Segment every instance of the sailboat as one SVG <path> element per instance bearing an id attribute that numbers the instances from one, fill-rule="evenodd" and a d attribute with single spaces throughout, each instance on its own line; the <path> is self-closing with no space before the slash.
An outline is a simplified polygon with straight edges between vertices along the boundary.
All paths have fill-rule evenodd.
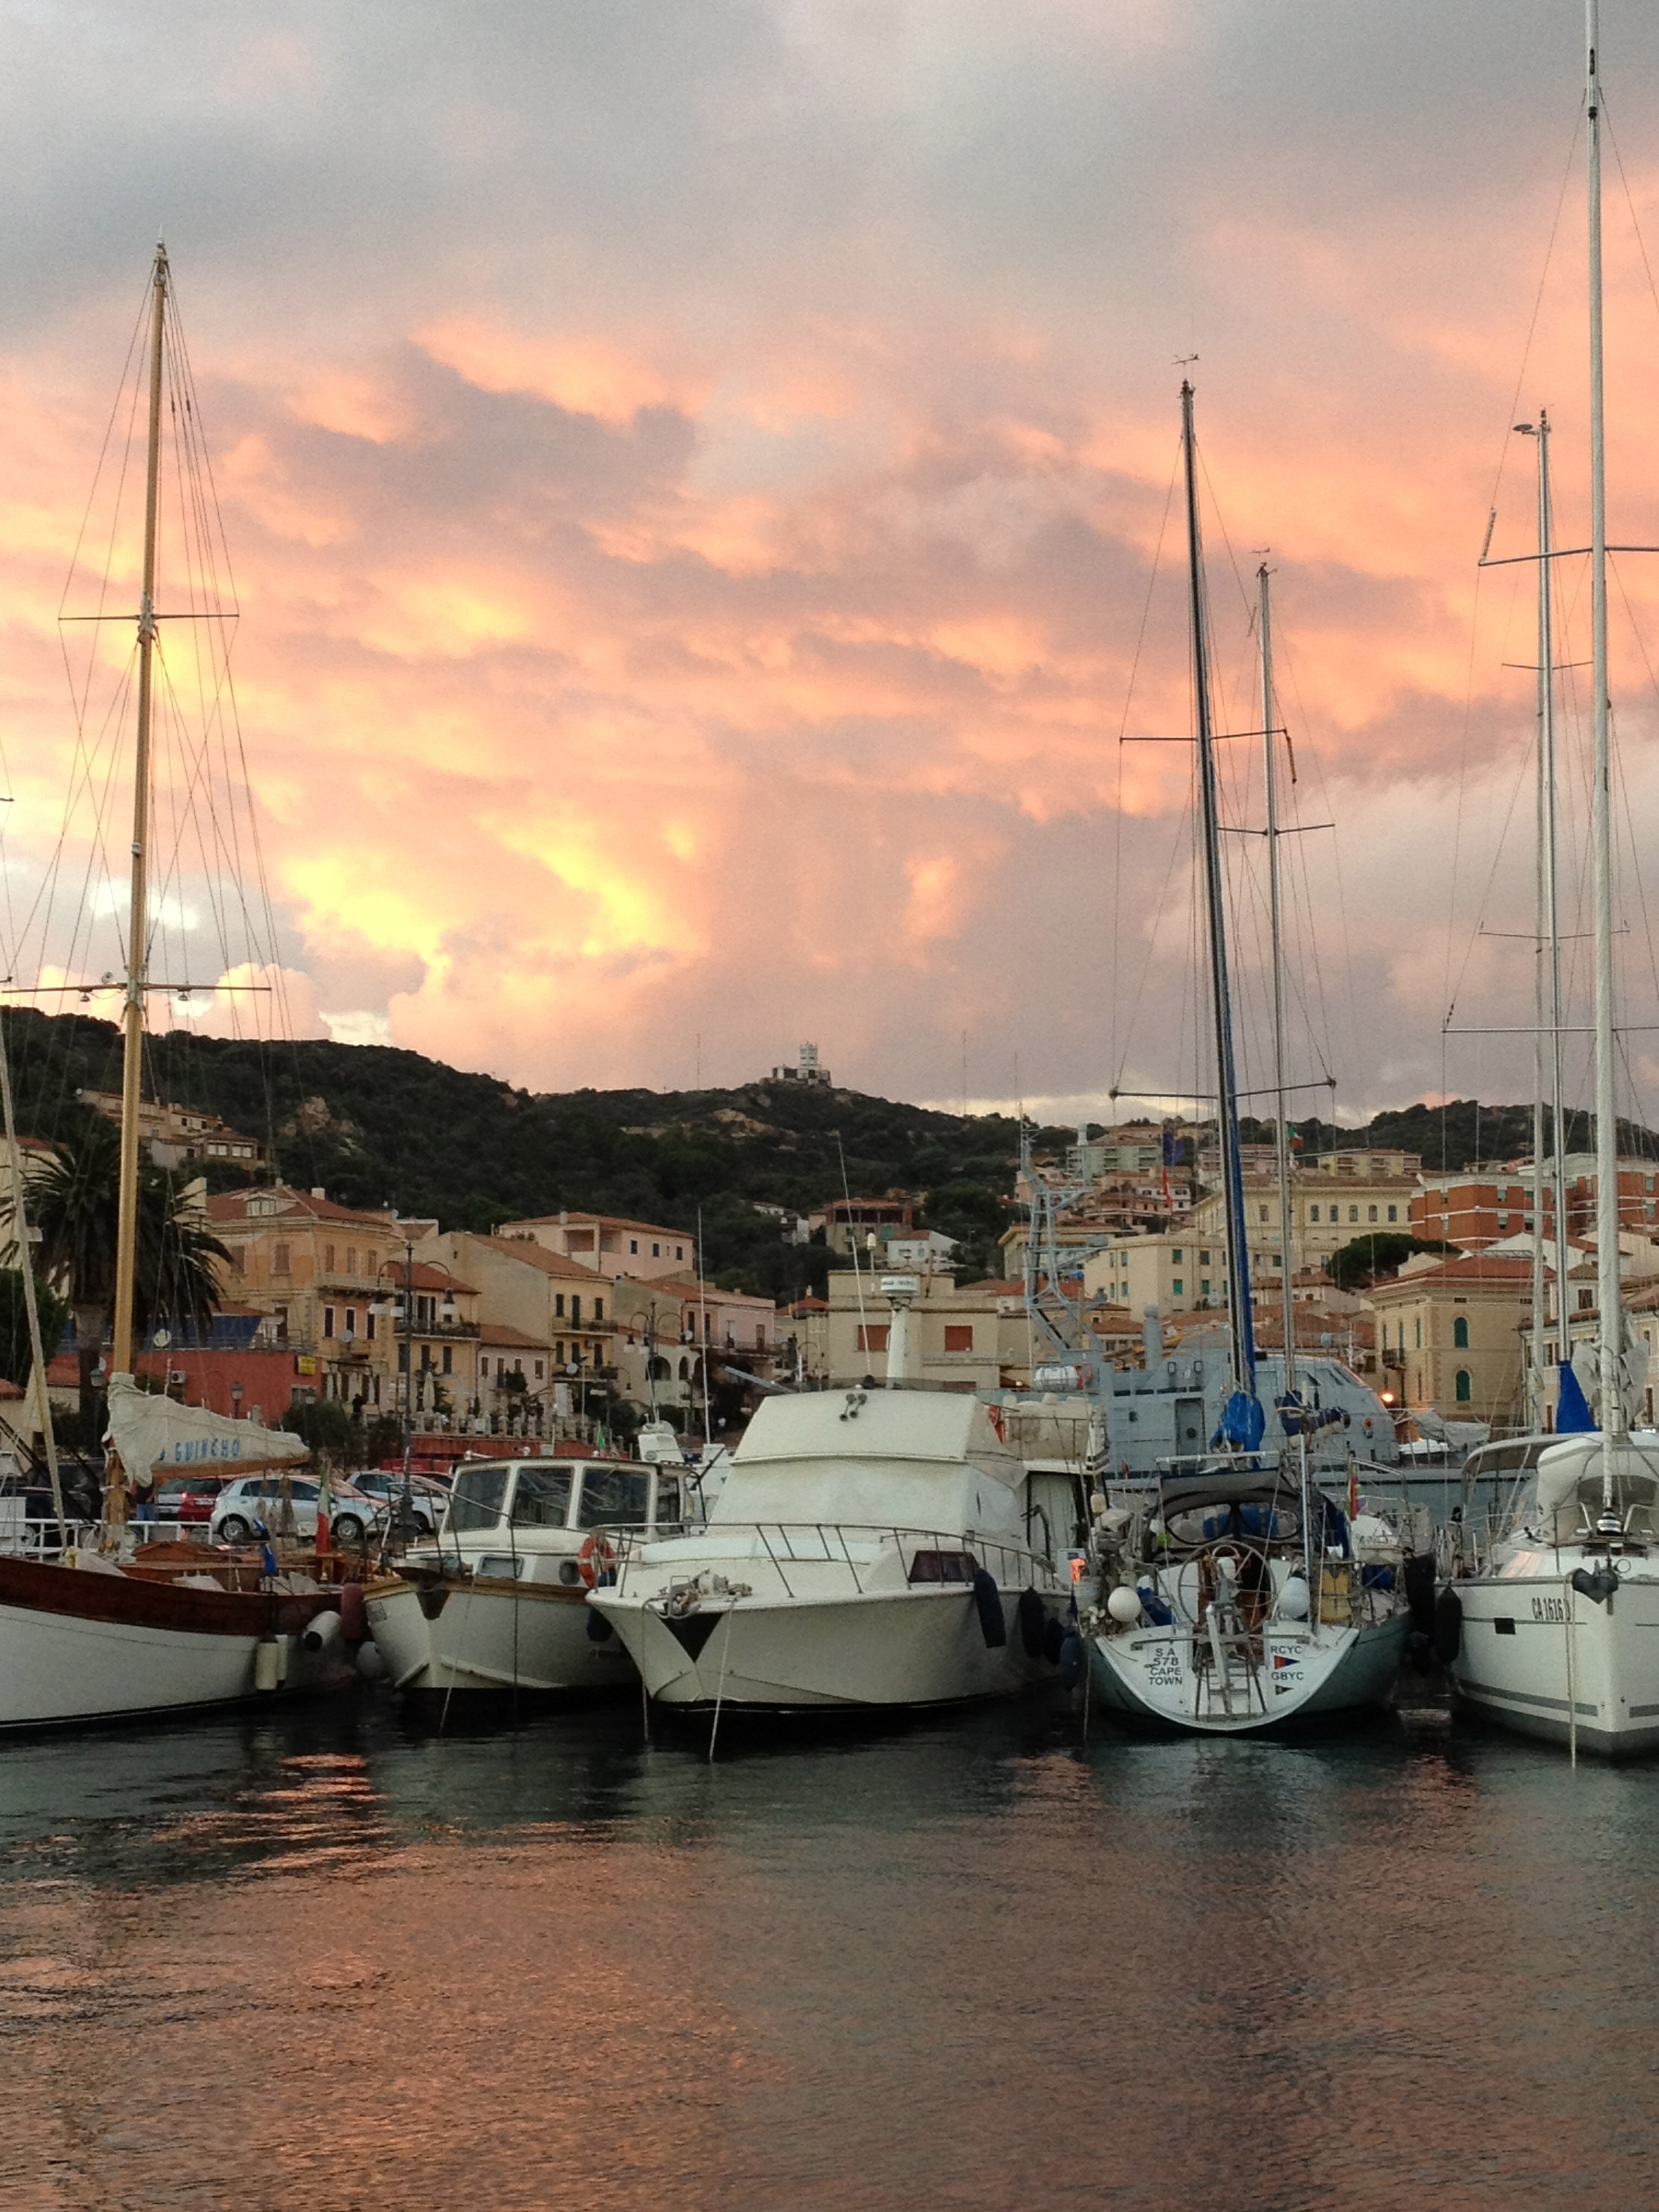
<path id="1" fill-rule="evenodd" d="M 268 1573 L 262 1564 L 222 1563 L 188 1547 L 136 1546 L 128 1504 L 165 1469 L 206 1463 L 246 1472 L 289 1466 L 305 1449 L 298 1438 L 150 1397 L 138 1388 L 133 1362 L 142 1060 L 148 978 L 150 743 L 157 625 L 155 591 L 164 362 L 170 279 L 165 247 L 157 247 L 149 301 L 149 414 L 143 584 L 137 623 L 137 673 L 131 898 L 125 994 L 118 1217 L 103 1531 L 100 1545 L 67 1545 L 58 1558 L 0 1556 L 0 1730 L 132 1718 L 231 1703 L 340 1674 L 343 1595 L 306 1572 Z M 7 1076 L 6 1116 L 20 1212 L 27 1198 L 18 1167 Z M 30 1301 L 33 1286 L 26 1255 L 22 1271 Z"/>
<path id="2" fill-rule="evenodd" d="M 1606 1756 L 1626 1756 L 1659 1749 L 1659 1436 L 1630 1428 L 1640 1382 L 1621 1300 L 1616 1105 L 1604 428 L 1599 0 L 1586 0 L 1592 644 L 1594 696 L 1594 803 L 1595 1076 L 1598 1324 L 1593 1407 L 1587 1407 L 1573 1367 L 1562 1358 L 1559 1428 L 1577 1430 L 1538 1448 L 1490 1547 L 1479 1548 L 1438 1596 L 1437 1641 L 1461 1706 L 1513 1730 Z M 1565 1276 L 1557 1273 L 1558 1316 L 1565 1306 Z M 1546 540 L 1540 547 L 1540 568 L 1558 556 Z"/>
<path id="3" fill-rule="evenodd" d="M 1091 1690 L 1103 1704 L 1134 1719 L 1206 1734 L 1256 1734 L 1295 1720 L 1381 1702 L 1390 1692 L 1411 1620 L 1404 1597 L 1407 1563 L 1396 1529 L 1379 1513 L 1361 1513 L 1352 1474 L 1345 1509 L 1316 1482 L 1310 1446 L 1336 1409 L 1305 1400 L 1297 1385 L 1290 1249 L 1283 995 L 1279 957 L 1274 725 L 1268 570 L 1259 572 L 1262 702 L 1273 951 L 1273 1002 L 1285 1340 L 1281 1389 L 1274 1400 L 1278 1437 L 1270 1438 L 1260 1391 L 1249 1277 L 1197 481 L 1193 386 L 1183 381 L 1181 395 L 1188 553 L 1189 606 L 1210 991 L 1226 1241 L 1230 1386 L 1210 1447 L 1162 1463 L 1152 1493 L 1102 1515 L 1094 1547 L 1098 1599 L 1085 1617 Z"/>

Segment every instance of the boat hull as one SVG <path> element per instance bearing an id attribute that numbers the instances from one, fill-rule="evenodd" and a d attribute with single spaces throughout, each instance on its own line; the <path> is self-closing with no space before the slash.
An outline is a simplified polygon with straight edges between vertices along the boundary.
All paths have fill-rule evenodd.
<path id="1" fill-rule="evenodd" d="M 742 1709 L 765 1711 L 914 1708 L 967 1703 L 1010 1695 L 1056 1674 L 1053 1662 L 1026 1652 L 1017 1615 L 1018 1592 L 1002 1595 L 1006 1642 L 988 1646 L 973 1592 L 959 1586 L 927 1585 L 891 1591 L 815 1598 L 746 1597 L 699 1605 L 672 1620 L 662 1602 L 599 1590 L 590 1601 L 629 1650 L 653 1700 L 681 1710 Z M 1062 1620 L 1068 1599 L 1053 1592 L 1044 1595 L 1045 1619 Z"/>
<path id="2" fill-rule="evenodd" d="M 323 1686 L 346 1675 L 337 1646 L 313 1654 L 303 1649 L 302 1634 L 318 1612 L 338 1608 L 337 1591 L 295 1595 L 179 1588 L 176 1580 L 106 1574 L 8 1556 L 0 1559 L 0 1731 L 120 1721 L 264 1699 L 276 1691 L 260 1686 L 259 1645 L 276 1642 L 275 1687 L 289 1691 Z"/>
<path id="3" fill-rule="evenodd" d="M 1314 1644 L 1267 1634 L 1261 1668 L 1231 1690 L 1234 1710 L 1229 1712 L 1188 1658 L 1189 1634 L 1184 1630 L 1092 1637 L 1088 1643 L 1091 1697 L 1136 1722 L 1186 1732 L 1234 1735 L 1267 1735 L 1304 1723 L 1389 1702 L 1410 1625 L 1404 1613 L 1377 1621 L 1323 1629 Z"/>
<path id="4" fill-rule="evenodd" d="M 1632 1576 L 1603 1604 L 1574 1589 L 1566 1575 L 1461 1582 L 1452 1585 L 1462 1607 L 1461 1646 L 1449 1670 L 1459 1709 L 1529 1737 L 1564 1745 L 1574 1741 L 1581 1752 L 1611 1758 L 1638 1757 L 1659 1752 L 1659 1579 Z"/>
<path id="5" fill-rule="evenodd" d="M 625 1688 L 635 1680 L 634 1663 L 615 1633 L 599 1642 L 590 1632 L 585 1589 L 557 1583 L 518 1583 L 504 1578 L 440 1577 L 370 1586 L 366 1604 L 369 1626 L 393 1684 L 406 1698 L 500 1698 L 505 1694 L 572 1696 Z"/>

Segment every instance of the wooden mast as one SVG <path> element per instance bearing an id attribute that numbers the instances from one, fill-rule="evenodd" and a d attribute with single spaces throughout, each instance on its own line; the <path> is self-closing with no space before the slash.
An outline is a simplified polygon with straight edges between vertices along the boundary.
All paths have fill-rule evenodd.
<path id="1" fill-rule="evenodd" d="M 153 672 L 164 324 L 168 270 L 165 246 L 157 245 L 152 286 L 146 488 L 142 597 L 137 626 L 138 670 L 130 913 L 125 1012 L 117 1261 L 112 1323 L 111 1373 L 134 1373 L 133 1331 L 138 1218 L 138 1157 L 148 948 L 148 858 Z M 106 1499 L 106 1518 L 112 1525 L 125 1520 L 125 1483 L 117 1467 L 112 1467 Z"/>

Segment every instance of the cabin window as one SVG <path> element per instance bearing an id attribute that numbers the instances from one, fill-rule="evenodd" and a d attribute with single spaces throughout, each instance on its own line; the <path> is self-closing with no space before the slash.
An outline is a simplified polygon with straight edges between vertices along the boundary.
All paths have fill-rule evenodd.
<path id="1" fill-rule="evenodd" d="M 1455 1389 L 1456 1402 L 1465 1404 L 1471 1402 L 1472 1397 L 1471 1376 L 1468 1370 L 1461 1369 L 1455 1372 Z"/>
<path id="2" fill-rule="evenodd" d="M 578 1523 L 584 1529 L 616 1526 L 644 1526 L 647 1521 L 649 1474 L 623 1466 L 590 1465 L 584 1471 Z"/>
<path id="3" fill-rule="evenodd" d="M 514 1527 L 562 1528 L 568 1520 L 572 1480 L 570 1470 L 526 1469 L 520 1473 L 513 1497 L 511 1516 Z"/>
<path id="4" fill-rule="evenodd" d="M 1458 1315 L 1454 1321 L 1454 1348 L 1469 1348 L 1469 1326 L 1467 1316 Z"/>
<path id="5" fill-rule="evenodd" d="M 886 1324 L 860 1325 L 857 1333 L 857 1348 L 860 1352 L 885 1353 L 888 1349 L 890 1325 Z"/>
<path id="6" fill-rule="evenodd" d="M 491 1579 L 520 1579 L 522 1576 L 526 1562 L 520 1554 L 483 1555 L 479 1559 L 476 1571 L 478 1577 Z"/>
<path id="7" fill-rule="evenodd" d="M 456 1474 L 447 1516 L 447 1526 L 450 1533 L 461 1533 L 493 1527 L 500 1518 L 508 1471 L 500 1467 L 463 1468 Z"/>
<path id="8" fill-rule="evenodd" d="M 671 1478 L 659 1478 L 654 1514 L 655 1522 L 659 1526 L 678 1522 L 680 1514 L 679 1491 L 678 1481 Z"/>
<path id="9" fill-rule="evenodd" d="M 947 1325 L 945 1329 L 945 1350 L 948 1352 L 971 1352 L 973 1349 L 973 1330 L 970 1325 Z"/>

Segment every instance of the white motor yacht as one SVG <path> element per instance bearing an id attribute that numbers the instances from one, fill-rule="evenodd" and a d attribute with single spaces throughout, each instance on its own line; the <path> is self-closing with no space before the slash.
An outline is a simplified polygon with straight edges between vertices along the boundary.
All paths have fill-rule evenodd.
<path id="1" fill-rule="evenodd" d="M 986 1407 L 972 1396 L 904 1387 L 904 1288 L 891 1281 L 883 1287 L 895 1300 L 889 1386 L 772 1397 L 759 1407 L 700 1531 L 669 1540 L 638 1534 L 623 1545 L 616 1583 L 594 1589 L 589 1607 L 616 1628 L 654 1699 L 678 1708 L 784 1710 L 922 1707 L 1004 1695 L 1055 1674 L 1071 1613 L 1071 1586 L 1051 1559 L 1031 1550 L 1024 1466 L 997 1435 Z"/>
<path id="2" fill-rule="evenodd" d="M 587 1592 L 614 1572 L 618 1543 L 632 1532 L 651 1533 L 678 1523 L 683 1507 L 679 1466 L 599 1459 L 527 1458 L 460 1463 L 438 1536 L 408 1553 L 395 1574 L 368 1587 L 368 1620 L 394 1686 L 408 1696 L 476 1698 L 514 1693 L 566 1693 L 623 1687 L 635 1678 L 626 1648 L 603 1618 L 586 1608 Z"/>

